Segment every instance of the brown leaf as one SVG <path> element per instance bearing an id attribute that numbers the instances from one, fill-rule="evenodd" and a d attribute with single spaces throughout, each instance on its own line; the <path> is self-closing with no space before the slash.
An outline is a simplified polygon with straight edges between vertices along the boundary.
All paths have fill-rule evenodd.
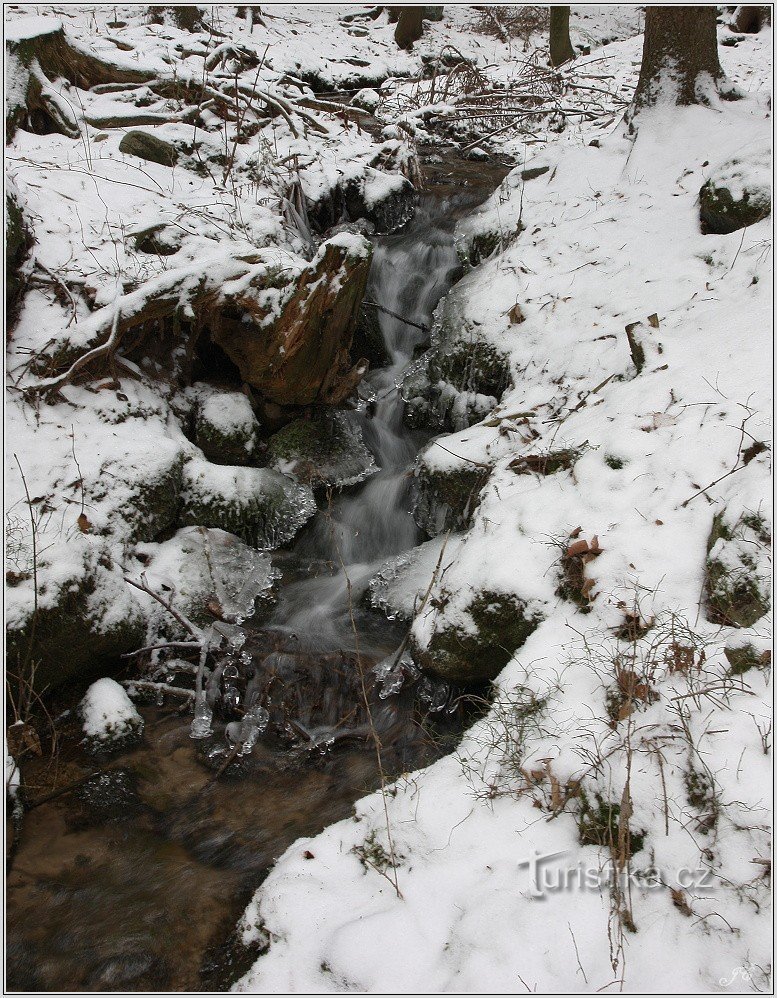
<path id="1" fill-rule="evenodd" d="M 659 328 L 660 322 L 659 324 L 659 319 L 657 313 L 654 313 L 649 316 L 647 320 L 651 327 L 655 328 Z"/>
<path id="2" fill-rule="evenodd" d="M 38 756 L 42 755 L 42 749 L 38 733 L 32 725 L 24 723 L 17 723 L 7 728 L 7 736 L 8 750 L 12 756 L 17 757 L 27 750 Z"/>
<path id="3" fill-rule="evenodd" d="M 84 512 L 83 512 L 78 515 L 77 523 L 79 530 L 83 533 L 87 533 L 91 532 L 92 526 L 88 518 Z"/>
<path id="4" fill-rule="evenodd" d="M 511 324 L 517 325 L 522 323 L 525 321 L 525 317 L 518 303 L 515 303 L 511 308 L 508 313 Z"/>
<path id="5" fill-rule="evenodd" d="M 589 552 L 589 545 L 587 540 L 582 539 L 570 545 L 567 549 L 566 556 L 570 558 Z"/>

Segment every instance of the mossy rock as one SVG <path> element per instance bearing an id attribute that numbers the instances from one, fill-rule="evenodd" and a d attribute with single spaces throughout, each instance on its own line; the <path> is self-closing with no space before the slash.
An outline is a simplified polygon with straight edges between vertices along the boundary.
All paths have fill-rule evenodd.
<path id="1" fill-rule="evenodd" d="M 771 654 L 769 650 L 760 651 L 750 644 L 737 647 L 726 647 L 723 652 L 729 664 L 728 674 L 732 676 L 740 676 L 752 669 L 767 670 L 771 664 Z"/>
<path id="2" fill-rule="evenodd" d="M 6 251 L 6 311 L 9 318 L 16 312 L 26 284 L 26 277 L 23 267 L 33 243 L 33 237 L 27 225 L 17 195 L 11 190 L 6 190 L 5 205 L 6 229 L 5 233 Z"/>
<path id="3" fill-rule="evenodd" d="M 347 183 L 343 190 L 344 207 L 350 220 L 365 219 L 375 227 L 377 233 L 392 233 L 404 226 L 413 216 L 415 209 L 415 189 L 408 179 L 400 174 L 390 174 L 368 167 L 363 175 Z"/>
<path id="4" fill-rule="evenodd" d="M 438 469 L 430 467 L 422 458 L 416 468 L 412 513 L 417 525 L 431 537 L 449 530 L 460 531 L 466 530 L 471 524 L 482 490 L 489 478 L 490 470 L 467 464 L 451 469 Z"/>
<path id="5" fill-rule="evenodd" d="M 107 502 L 108 506 L 114 505 L 106 532 L 123 534 L 132 543 L 151 541 L 177 524 L 180 511 L 184 462 L 184 452 L 168 440 L 157 441 L 154 451 L 154 463 L 140 470 L 136 464 L 128 466 L 119 458 L 103 465 L 98 482 L 87 491 L 90 502 Z M 110 502 L 113 485 L 117 480 L 123 483 L 128 492 L 120 507 Z"/>
<path id="6" fill-rule="evenodd" d="M 459 240 L 456 247 L 457 255 L 464 266 L 474 267 L 481 263 L 502 247 L 502 238 L 501 233 L 493 230 L 486 230 L 471 234 Z"/>
<path id="7" fill-rule="evenodd" d="M 35 621 L 30 617 L 22 628 L 9 628 L 7 635 L 7 666 L 9 673 L 17 674 L 22 663 L 36 663 L 35 690 L 52 689 L 73 678 L 92 675 L 115 663 L 119 656 L 143 646 L 146 630 L 145 619 L 138 606 L 128 601 L 126 613 L 118 616 L 112 611 L 108 618 L 97 612 L 91 599 L 98 591 L 98 583 L 93 575 L 89 574 L 79 580 L 75 580 L 63 590 L 55 605 L 39 609 Z"/>
<path id="8" fill-rule="evenodd" d="M 313 411 L 309 419 L 298 419 L 284 427 L 270 438 L 268 448 L 268 463 L 278 471 L 314 488 L 342 488 L 357 484 L 378 470 L 373 456 L 364 443 L 360 429 L 341 411 L 322 407 Z"/>
<path id="9" fill-rule="evenodd" d="M 701 228 L 705 234 L 726 234 L 757 223 L 771 214 L 771 198 L 768 173 L 764 173 L 762 182 L 757 182 L 748 163 L 742 165 L 742 171 L 738 172 L 739 162 L 734 160 L 726 164 L 701 187 L 699 194 Z M 760 167 L 760 158 L 756 156 L 754 166 Z"/>
<path id="10" fill-rule="evenodd" d="M 200 460 L 192 460 L 185 466 L 180 525 L 185 526 L 202 526 L 216 528 L 232 533 L 257 549 L 272 550 L 289 542 L 317 510 L 311 489 L 270 469 L 216 465 Z"/>
<path id="11" fill-rule="evenodd" d="M 388 366 L 392 359 L 391 354 L 386 344 L 380 322 L 378 309 L 372 305 L 362 302 L 359 312 L 350 351 L 351 357 L 354 363 L 363 357 L 370 361 L 370 367 L 374 369 Z"/>
<path id="12" fill-rule="evenodd" d="M 732 526 L 728 525 L 725 512 L 714 517 L 708 545 L 706 583 L 708 615 L 714 622 L 733 627 L 751 627 L 770 610 L 770 601 L 768 585 L 768 571 L 759 567 L 758 553 L 767 548 L 756 532 L 742 517 Z"/>
<path id="13" fill-rule="evenodd" d="M 510 365 L 508 357 L 489 344 L 476 340 L 468 343 L 462 342 L 455 343 L 450 350 L 441 351 L 438 362 L 438 368 L 441 378 L 455 386 L 459 391 L 467 391 L 499 399 L 511 382 Z"/>
<path id="14" fill-rule="evenodd" d="M 132 155 L 144 160 L 165 166 L 172 167 L 177 164 L 179 156 L 178 151 L 174 145 L 150 133 L 138 130 L 131 130 L 124 135 L 119 145 L 119 151 L 127 155 Z"/>
<path id="15" fill-rule="evenodd" d="M 449 625 L 434 632 L 427 646 L 423 648 L 413 645 L 412 650 L 415 658 L 424 669 L 446 680 L 468 683 L 495 679 L 540 623 L 541 617 L 528 613 L 526 604 L 516 597 L 508 594 L 485 591 L 479 593 L 467 609 L 471 623 L 469 627 Z"/>
<path id="16" fill-rule="evenodd" d="M 218 464 L 241 465 L 253 462 L 258 453 L 260 427 L 248 397 L 240 392 L 209 392 L 200 399 L 195 415 L 195 442 L 209 460 Z"/>

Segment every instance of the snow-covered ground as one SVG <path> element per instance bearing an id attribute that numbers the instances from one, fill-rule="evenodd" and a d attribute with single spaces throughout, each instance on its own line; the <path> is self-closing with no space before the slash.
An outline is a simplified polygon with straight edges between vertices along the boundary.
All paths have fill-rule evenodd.
<path id="1" fill-rule="evenodd" d="M 451 756 L 358 803 L 354 817 L 290 847 L 252 900 L 240 925 L 244 940 L 268 947 L 236 989 L 247 992 L 766 991 L 769 967 L 770 670 L 764 667 L 771 617 L 739 629 L 710 621 L 704 596 L 708 543 L 717 515 L 727 530 L 711 553 L 764 588 L 770 574 L 769 456 L 770 427 L 771 219 L 727 235 L 701 234 L 698 189 L 736 158 L 760 182 L 768 159 L 771 31 L 720 48 L 724 70 L 749 96 L 710 107 L 645 111 L 628 137 L 615 101 L 609 118 L 496 142 L 519 166 L 459 235 L 463 247 L 478 233 L 495 233 L 500 250 L 469 272 L 455 290 L 462 328 L 506 357 L 513 385 L 487 417 L 427 448 L 420 460 L 432 471 L 487 465 L 490 474 L 468 531 L 449 539 L 436 589 L 413 629 L 420 650 L 443 625 L 472 629 L 468 606 L 486 588 L 518 600 L 541 622 L 498 677 L 494 703 Z M 230 177 L 210 176 L 189 160 L 171 169 L 120 153 L 121 130 L 86 127 L 81 140 L 18 131 L 5 165 L 34 224 L 39 271 L 9 343 L 7 529 L 13 584 L 8 591 L 8 622 L 20 629 L 35 604 L 27 489 L 36 523 L 38 602 L 45 609 L 89 578 L 88 615 L 98 630 L 152 618 L 151 604 L 122 581 L 145 570 L 180 593 L 203 540 L 192 526 L 159 544 L 131 514 L 141 494 L 162 481 L 177 489 L 203 454 L 184 431 L 200 396 L 196 390 L 165 393 L 146 378 L 65 387 L 62 400 L 31 406 L 18 391 L 39 377 L 28 369 L 29 356 L 83 343 L 88 306 L 110 306 L 117 294 L 213 256 L 213 279 L 226 277 L 223 251 L 257 250 L 294 271 L 311 258 L 304 231 L 282 216 L 292 157 L 311 203 L 346 176 L 366 175 L 381 146 L 351 124 L 322 114 L 328 132 L 296 137 L 280 118 L 237 149 Z M 393 26 L 342 22 L 357 7 L 264 5 L 265 25 L 249 31 L 230 8 L 208 8 L 212 23 L 268 57 L 261 80 L 272 88 L 290 73 L 334 91 L 421 73 L 423 58 L 452 43 L 496 80 L 535 43 L 471 31 L 480 14 L 451 4 L 409 55 L 393 46 Z M 29 5 L 8 8 L 7 17 L 60 16 L 73 37 L 113 59 L 196 77 L 209 50 L 180 55 L 189 33 L 145 23 L 140 8 Z M 581 59 L 606 78 L 606 92 L 630 96 L 639 67 L 641 7 L 573 7 L 572 40 L 592 47 Z M 580 540 L 589 545 L 578 606 L 557 594 L 566 550 Z M 173 257 L 137 251 L 136 235 L 161 220 L 178 238 Z M 565 451 L 572 458 L 554 474 L 516 472 L 517 459 Z M 387 137 L 379 163 L 394 172 L 408 151 L 402 139 Z M 94 117 L 117 113 L 117 96 L 80 94 Z M 734 675 L 724 651 L 752 648 L 759 664 Z M 168 140 L 191 140 L 191 125 L 174 121 L 153 129 Z M 405 601 L 427 588 L 429 574 L 407 573 Z M 406 117 L 407 106 L 385 100 L 386 122 Z M 72 303 L 46 271 L 83 290 Z M 626 325 L 645 356 L 637 371 Z M 548 170 L 525 181 L 520 172 L 535 164 Z"/>

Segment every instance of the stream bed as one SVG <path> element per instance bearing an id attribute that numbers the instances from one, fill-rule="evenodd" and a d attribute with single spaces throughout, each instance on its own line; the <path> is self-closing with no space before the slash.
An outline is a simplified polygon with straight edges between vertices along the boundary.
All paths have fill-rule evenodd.
<path id="1" fill-rule="evenodd" d="M 383 313 L 380 323 L 392 362 L 368 375 L 359 392 L 373 401 L 353 413 L 381 471 L 331 499 L 287 551 L 275 552 L 272 559 L 284 575 L 277 603 L 265 619 L 248 623 L 245 650 L 264 668 L 271 659 L 275 675 L 308 731 L 334 731 L 345 722 L 354 736 L 296 748 L 262 738 L 249 757 L 220 772 L 225 747 L 193 741 L 189 736 L 191 716 L 172 702 L 138 704 L 146 725 L 141 744 L 103 760 L 87 755 L 74 717 L 60 729 L 58 751 L 33 760 L 24 772 L 29 799 L 40 800 L 51 790 L 84 781 L 70 791 L 26 812 L 7 881 L 7 985 L 12 991 L 226 990 L 258 956 L 238 945 L 234 930 L 240 914 L 276 858 L 299 837 L 310 836 L 350 814 L 355 800 L 381 785 L 373 743 L 365 731 L 364 690 L 383 746 L 383 766 L 389 778 L 425 765 L 452 749 L 472 715 L 472 707 L 454 691 L 408 684 L 396 695 L 382 698 L 372 668 L 401 645 L 406 629 L 364 606 L 365 586 L 384 560 L 422 541 L 410 513 L 410 468 L 425 437 L 404 427 L 397 382 L 425 339 L 432 312 L 459 272 L 452 239 L 455 222 L 493 190 L 507 170 L 489 164 L 439 160 L 427 168 L 428 186 L 414 217 L 398 234 L 377 237 L 368 296 L 417 326 Z M 84 687 L 61 692 L 53 711 L 76 705 Z"/>

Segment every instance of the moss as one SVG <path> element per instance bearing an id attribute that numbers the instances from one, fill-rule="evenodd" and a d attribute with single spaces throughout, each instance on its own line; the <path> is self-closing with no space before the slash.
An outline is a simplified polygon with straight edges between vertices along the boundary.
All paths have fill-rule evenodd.
<path id="1" fill-rule="evenodd" d="M 471 524 L 483 488 L 488 480 L 490 470 L 467 464 L 451 470 L 431 469 L 422 462 L 417 471 L 413 502 L 413 516 L 418 526 L 431 536 L 450 530 L 458 531 L 467 529 Z"/>
<path id="2" fill-rule="evenodd" d="M 501 248 L 502 240 L 501 233 L 491 230 L 488 230 L 471 235 L 457 246 L 457 253 L 462 263 L 474 268 Z"/>
<path id="3" fill-rule="evenodd" d="M 619 841 L 621 806 L 613 802 L 607 801 L 599 794 L 595 794 L 595 803 L 591 802 L 585 792 L 581 791 L 580 796 L 581 803 L 578 818 L 579 839 L 581 844 L 600 846 L 608 848 L 617 847 Z M 646 831 L 629 831 L 629 855 L 633 855 L 644 847 Z"/>
<path id="4" fill-rule="evenodd" d="M 612 455 L 606 454 L 604 460 L 606 465 L 613 470 L 622 470 L 626 464 L 622 459 Z"/>
<path id="5" fill-rule="evenodd" d="M 448 339 L 444 337 L 444 345 L 439 355 L 437 364 L 439 376 L 461 391 L 470 391 L 499 398 L 511 382 L 509 358 L 491 345 L 475 339 L 467 343 L 460 341 L 447 346 Z"/>
<path id="6" fill-rule="evenodd" d="M 752 626 L 769 611 L 770 603 L 768 591 L 759 581 L 756 557 L 759 546 L 765 546 L 758 536 L 753 540 L 753 530 L 742 518 L 731 528 L 725 522 L 725 512 L 714 516 L 708 544 L 706 583 L 708 615 L 714 622 L 730 626 L 746 628 Z M 758 528 L 761 536 L 768 535 L 764 524 Z"/>
<path id="7" fill-rule="evenodd" d="M 229 465 L 244 465 L 252 462 L 257 448 L 259 425 L 246 404 L 246 419 L 226 430 L 215 422 L 208 415 L 208 406 L 199 406 L 195 419 L 195 442 L 209 460 L 215 463 Z M 245 404 L 245 396 L 240 396 Z M 218 397 L 211 401 L 217 402 Z"/>
<path id="8" fill-rule="evenodd" d="M 132 155 L 144 160 L 171 167 L 177 164 L 178 158 L 178 152 L 174 145 L 161 139 L 153 134 L 137 130 L 131 130 L 124 135 L 119 145 L 119 151 L 127 155 Z"/>
<path id="9" fill-rule="evenodd" d="M 769 216 L 771 212 L 771 202 L 766 192 L 745 190 L 740 200 L 735 200 L 729 188 L 716 186 L 712 180 L 708 180 L 699 191 L 701 227 L 704 233 L 726 234 L 754 224 Z"/>
<path id="10" fill-rule="evenodd" d="M 377 469 L 373 457 L 364 444 L 361 434 L 344 413 L 336 410 L 321 408 L 313 411 L 310 419 L 298 419 L 284 427 L 270 438 L 268 448 L 269 463 L 297 480 L 314 487 L 343 487 L 356 484 Z"/>
<path id="11" fill-rule="evenodd" d="M 689 803 L 700 815 L 696 828 L 705 835 L 712 830 L 717 822 L 720 808 L 715 792 L 715 785 L 709 773 L 691 768 L 685 774 L 685 785 Z"/>
<path id="12" fill-rule="evenodd" d="M 515 651 L 522 646 L 542 620 L 539 616 L 527 614 L 526 604 L 513 595 L 486 591 L 478 594 L 468 608 L 468 613 L 474 625 L 474 631 L 450 625 L 436 631 L 425 649 L 414 648 L 415 654 L 423 668 L 446 679 L 469 683 L 495 679 L 510 660 Z"/>
<path id="13" fill-rule="evenodd" d="M 138 608 L 129 609 L 126 616 L 106 627 L 95 616 L 89 600 L 97 589 L 94 577 L 88 576 L 64 590 L 54 607 L 39 609 L 33 628 L 32 616 L 21 629 L 9 629 L 7 635 L 7 660 L 9 672 L 16 674 L 23 663 L 36 663 L 35 686 L 38 691 L 56 687 L 73 678 L 94 674 L 121 655 L 142 645 L 145 637 L 145 621 Z"/>
<path id="14" fill-rule="evenodd" d="M 729 663 L 728 675 L 738 676 L 754 668 L 759 669 L 767 669 L 771 663 L 771 654 L 769 650 L 760 652 L 753 646 L 749 644 L 739 647 L 724 648 L 725 656 Z"/>

